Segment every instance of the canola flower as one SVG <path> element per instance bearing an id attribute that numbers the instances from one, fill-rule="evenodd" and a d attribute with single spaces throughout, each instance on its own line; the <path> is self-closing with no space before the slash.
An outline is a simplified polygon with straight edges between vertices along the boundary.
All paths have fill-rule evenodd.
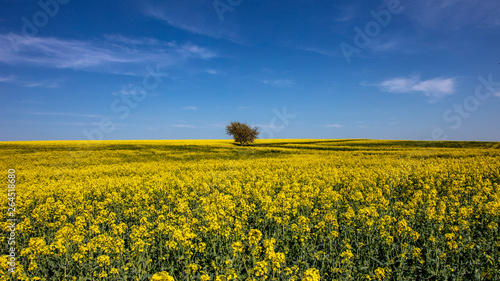
<path id="1" fill-rule="evenodd" d="M 175 280 L 168 272 L 164 271 L 163 272 L 157 273 L 152 276 L 151 280 L 156 281 L 173 281 Z"/>
<path id="2" fill-rule="evenodd" d="M 408 280 L 427 279 L 500 280 L 500 153 L 497 143 L 380 141 L 366 140 L 261 140 L 251 147 L 238 147 L 225 140 L 200 141 L 0 142 L 0 168 L 7 179 L 7 169 L 16 168 L 16 275 L 10 275 L 7 255 L 0 252 L 0 280 L 132 280 Z M 7 246 L 7 203 L 2 201 L 0 217 L 2 227 L 1 244 Z"/>

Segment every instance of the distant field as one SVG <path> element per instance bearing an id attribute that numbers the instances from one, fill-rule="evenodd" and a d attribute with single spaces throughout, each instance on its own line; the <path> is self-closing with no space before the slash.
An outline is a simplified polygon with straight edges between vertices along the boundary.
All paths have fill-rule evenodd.
<path id="1" fill-rule="evenodd" d="M 241 147 L 229 140 L 167 141 L 114 141 L 86 142 L 82 141 L 0 142 L 0 165 L 4 184 L 0 217 L 2 224 L 0 267 L 0 280 L 16 280 L 9 272 L 9 237 L 15 236 L 15 277 L 19 280 L 356 280 L 500 280 L 500 142 L 445 142 L 348 140 L 259 140 L 251 146 Z M 8 176 L 15 174 L 15 191 L 8 190 Z M 11 227 L 10 218 L 16 218 L 15 231 Z M 9 209 L 8 202 L 15 202 L 15 210 Z"/>

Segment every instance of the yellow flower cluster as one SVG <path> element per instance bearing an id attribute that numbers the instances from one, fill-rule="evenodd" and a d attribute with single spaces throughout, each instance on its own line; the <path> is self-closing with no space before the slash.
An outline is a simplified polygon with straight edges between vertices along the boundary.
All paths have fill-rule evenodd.
<path id="1" fill-rule="evenodd" d="M 152 276 L 151 280 L 156 281 L 173 281 L 175 280 L 168 272 L 164 271 L 163 272 L 157 273 Z"/>
<path id="2" fill-rule="evenodd" d="M 425 142 L 358 140 L 261 140 L 249 147 L 239 147 L 226 140 L 198 141 L 0 142 L 0 168 L 6 177 L 8 169 L 16 169 L 16 273 L 11 275 L 8 255 L 0 254 L 0 280 L 223 280 L 383 280 L 424 279 L 441 280 L 500 279 L 500 152 L 497 144 L 474 142 Z M 7 203 L 0 206 L 1 245 L 8 246 Z"/>

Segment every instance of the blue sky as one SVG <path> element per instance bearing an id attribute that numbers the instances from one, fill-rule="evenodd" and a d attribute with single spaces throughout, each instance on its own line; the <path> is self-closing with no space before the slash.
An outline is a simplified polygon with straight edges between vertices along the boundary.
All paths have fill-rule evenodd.
<path id="1" fill-rule="evenodd" d="M 231 121 L 239 121 L 260 127 L 262 138 L 348 138 L 500 141 L 500 2 L 495 0 L 461 0 L 311 1 L 218 0 L 152 1 L 0 0 L 0 141 L 27 140 L 146 139 L 226 139 L 224 127 Z"/>

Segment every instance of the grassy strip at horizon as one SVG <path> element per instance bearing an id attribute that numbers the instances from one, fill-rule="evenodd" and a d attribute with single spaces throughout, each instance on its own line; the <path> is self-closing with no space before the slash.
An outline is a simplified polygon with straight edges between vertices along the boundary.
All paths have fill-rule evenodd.
<path id="1" fill-rule="evenodd" d="M 178 280 L 238 280 L 255 279 L 296 280 L 402 279 L 434 278 L 499 279 L 500 238 L 498 228 L 500 221 L 500 153 L 498 142 L 423 142 L 433 148 L 423 157 L 414 157 L 423 149 L 420 141 L 356 140 L 258 140 L 253 145 L 244 147 L 233 145 L 231 140 L 119 141 L 99 141 L 92 144 L 92 153 L 80 152 L 81 141 L 0 142 L 0 168 L 16 167 L 16 243 L 21 251 L 17 255 L 19 279 L 83 277 L 122 280 L 132 277 L 142 280 L 162 276 L 171 276 Z M 57 178 L 51 163 L 64 158 L 68 151 L 82 155 L 77 165 L 63 162 Z M 0 256 L 0 274 L 7 270 L 6 256 Z M 7 210 L 2 204 L 2 222 Z"/>

